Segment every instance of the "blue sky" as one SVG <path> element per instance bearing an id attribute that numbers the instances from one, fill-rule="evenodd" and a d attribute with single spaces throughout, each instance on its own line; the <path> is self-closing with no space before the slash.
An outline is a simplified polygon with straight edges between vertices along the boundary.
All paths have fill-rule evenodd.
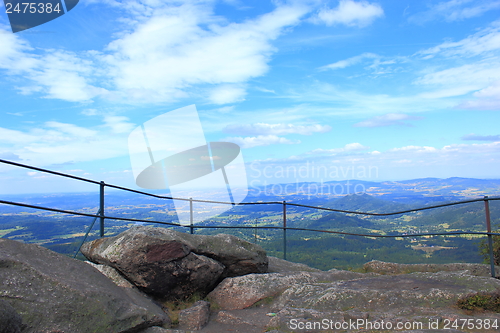
<path id="1" fill-rule="evenodd" d="M 240 145 L 247 168 L 247 178 L 255 184 L 353 179 L 381 181 L 434 177 L 500 178 L 500 0 L 409 1 L 322 1 L 318 0 L 276 1 L 139 1 L 83 0 L 70 12 L 55 20 L 13 35 L 3 6 L 0 16 L 0 158 L 69 173 L 114 184 L 135 187 L 126 139 L 132 130 L 150 119 L 177 108 L 195 103 L 207 141 L 230 141 Z M 0 165 L 0 193 L 51 192 L 90 189 L 74 182 L 62 181 L 33 172 Z M 310 171 L 296 176 L 299 169 Z"/>

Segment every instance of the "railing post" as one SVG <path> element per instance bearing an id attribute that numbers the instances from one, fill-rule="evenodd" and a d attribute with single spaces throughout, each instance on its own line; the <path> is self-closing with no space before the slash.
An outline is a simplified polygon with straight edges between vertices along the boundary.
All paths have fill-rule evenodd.
<path id="1" fill-rule="evenodd" d="M 491 271 L 491 275 L 494 279 L 495 277 L 495 266 L 494 262 L 493 245 L 493 239 L 491 234 L 488 234 L 488 242 L 489 252 Z M 488 196 L 484 196 L 485 209 L 486 219 L 487 232 L 490 233 L 492 232 L 491 229 L 490 213 L 489 206 Z"/>
<path id="2" fill-rule="evenodd" d="M 104 191 L 105 185 L 104 181 L 101 181 L 100 184 L 100 206 L 99 210 L 100 220 L 100 237 L 104 237 Z"/>
<path id="3" fill-rule="evenodd" d="M 193 219 L 193 203 L 192 198 L 189 199 L 190 205 L 190 233 L 193 234 L 194 234 Z"/>
<path id="4" fill-rule="evenodd" d="M 286 239 L 287 234 L 287 230 L 286 209 L 286 201 L 283 201 L 283 259 L 286 260 L 287 258 L 287 237 Z"/>

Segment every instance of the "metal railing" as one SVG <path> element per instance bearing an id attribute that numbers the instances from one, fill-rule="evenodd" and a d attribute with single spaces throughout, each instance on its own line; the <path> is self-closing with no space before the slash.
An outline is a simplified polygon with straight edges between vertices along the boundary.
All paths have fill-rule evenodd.
<path id="1" fill-rule="evenodd" d="M 495 269 L 493 249 L 493 236 L 500 236 L 500 233 L 492 233 L 489 202 L 499 200 L 500 197 L 488 197 L 454 202 L 387 213 L 376 213 L 352 211 L 292 203 L 284 201 L 250 202 L 235 203 L 231 202 L 180 198 L 158 195 L 106 183 L 71 175 L 1 159 L 0 163 L 16 166 L 99 185 L 100 196 L 98 213 L 94 214 L 59 209 L 3 200 L 0 200 L 0 204 L 5 204 L 74 215 L 93 217 L 94 221 L 88 229 L 85 236 L 80 245 L 82 245 L 98 217 L 100 221 L 100 237 L 104 237 L 104 231 L 105 219 L 138 222 L 154 223 L 172 226 L 189 228 L 192 235 L 195 228 L 202 229 L 208 228 L 231 229 L 271 229 L 283 231 L 283 258 L 287 259 L 287 230 L 307 231 L 343 235 L 378 238 L 396 238 L 434 236 L 481 235 L 488 236 L 488 248 L 491 271 L 491 276 L 495 278 Z M 444 207 L 477 202 L 484 201 L 485 212 L 486 232 L 461 231 L 386 235 L 374 234 L 364 234 L 327 230 L 291 227 L 287 227 L 287 206 L 293 206 L 340 213 L 373 216 L 389 216 Z M 186 225 L 170 222 L 119 217 L 105 215 L 105 204 L 104 199 L 105 187 L 131 192 L 161 199 L 189 201 L 190 213 L 190 225 Z M 236 205 L 282 205 L 282 226 L 261 226 L 193 225 L 193 202 Z"/>

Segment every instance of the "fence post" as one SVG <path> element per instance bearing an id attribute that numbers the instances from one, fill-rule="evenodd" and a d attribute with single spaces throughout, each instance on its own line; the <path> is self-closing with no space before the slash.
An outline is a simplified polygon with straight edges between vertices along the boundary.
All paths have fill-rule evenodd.
<path id="1" fill-rule="evenodd" d="M 285 261 L 287 258 L 287 237 L 286 239 L 287 234 L 287 230 L 286 209 L 286 201 L 283 201 L 283 252 L 283 257 Z"/>
<path id="2" fill-rule="evenodd" d="M 105 185 L 104 181 L 101 181 L 100 184 L 100 206 L 99 210 L 100 220 L 100 237 L 104 237 L 104 191 Z"/>
<path id="3" fill-rule="evenodd" d="M 493 246 L 493 242 L 492 235 L 488 233 L 488 240 L 489 254 L 491 270 L 491 276 L 495 278 L 495 266 L 494 261 Z M 485 209 L 486 219 L 487 232 L 490 233 L 492 232 L 491 229 L 490 213 L 489 206 L 488 196 L 484 196 Z"/>
<path id="4" fill-rule="evenodd" d="M 192 198 L 189 199 L 190 205 L 190 233 L 193 234 L 194 234 L 193 219 L 193 203 Z"/>

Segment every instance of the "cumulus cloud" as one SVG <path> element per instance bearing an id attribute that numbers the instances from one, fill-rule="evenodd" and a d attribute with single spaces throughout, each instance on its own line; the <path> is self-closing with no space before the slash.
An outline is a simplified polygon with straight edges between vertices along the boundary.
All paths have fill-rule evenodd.
<path id="1" fill-rule="evenodd" d="M 319 24 L 326 24 L 327 26 L 331 26 L 339 24 L 350 26 L 364 27 L 369 25 L 376 19 L 384 16 L 384 12 L 382 8 L 379 4 L 363 1 L 341 0 L 338 6 L 334 9 L 324 8 L 319 11 L 316 17 L 313 18 L 313 22 Z"/>
<path id="2" fill-rule="evenodd" d="M 323 133 L 331 131 L 331 127 L 327 125 L 304 125 L 282 124 L 278 124 L 256 123 L 257 124 L 235 125 L 228 125 L 222 130 L 227 133 L 247 135 L 282 135 L 291 134 L 310 135 L 314 133 Z"/>
<path id="3" fill-rule="evenodd" d="M 103 50 L 75 52 L 52 50 L 35 49 L 17 35 L 0 30 L 0 68 L 12 75 L 21 75 L 25 81 L 17 81 L 18 89 L 21 94 L 41 93 L 44 97 L 84 103 L 97 97 L 104 97 L 114 101 L 137 103 L 171 102 L 186 97 L 193 97 L 187 91 L 195 86 L 197 92 L 203 91 L 206 99 L 215 104 L 223 104 L 243 101 L 246 93 L 244 83 L 267 72 L 269 68 L 268 63 L 276 49 L 271 43 L 288 29 L 299 23 L 301 18 L 311 9 L 301 4 L 280 4 L 272 11 L 241 22 L 231 22 L 213 14 L 213 1 L 133 1 L 119 2 L 111 0 L 104 3 L 121 10 L 122 16 L 117 24 L 122 26 L 123 30 L 113 36 L 114 40 Z"/>
<path id="4" fill-rule="evenodd" d="M 36 93 L 43 93 L 44 97 L 64 100 L 74 102 L 86 101 L 106 93 L 106 89 L 91 84 L 88 78 L 94 74 L 94 66 L 92 62 L 72 52 L 59 50 L 46 50 L 38 51 L 31 47 L 28 42 L 13 34 L 0 29 L 0 43 L 2 47 L 0 51 L 0 69 L 4 69 L 8 75 L 19 75 L 25 79 L 21 86 L 17 87 L 21 94 L 26 95 Z M 19 84 L 19 79 L 15 84 Z"/>
<path id="5" fill-rule="evenodd" d="M 221 140 L 221 141 L 232 142 L 237 144 L 243 148 L 250 148 L 260 146 L 266 146 L 274 144 L 298 144 L 302 141 L 298 140 L 290 140 L 286 138 L 275 135 L 257 135 L 259 136 L 247 137 L 228 137 Z"/>
<path id="6" fill-rule="evenodd" d="M 400 113 L 390 113 L 380 116 L 376 116 L 367 120 L 357 123 L 353 126 L 360 127 L 372 127 L 397 126 L 412 126 L 406 121 L 413 120 L 419 120 L 423 117 L 411 116 L 406 114 Z"/>
<path id="7" fill-rule="evenodd" d="M 178 6 L 172 6 L 135 25 L 132 31 L 110 43 L 105 60 L 109 67 L 114 84 L 120 91 L 137 100 L 169 101 L 186 96 L 185 89 L 194 85 L 203 84 L 225 85 L 209 92 L 209 98 L 213 103 L 222 104 L 241 100 L 244 95 L 244 88 L 226 85 L 243 83 L 252 78 L 260 76 L 268 71 L 268 61 L 276 50 L 270 42 L 283 33 L 284 29 L 299 23 L 301 17 L 307 13 L 307 8 L 300 6 L 279 5 L 274 11 L 240 23 L 221 22 L 211 14 L 211 8 L 203 4 L 196 5 L 188 2 Z"/>

